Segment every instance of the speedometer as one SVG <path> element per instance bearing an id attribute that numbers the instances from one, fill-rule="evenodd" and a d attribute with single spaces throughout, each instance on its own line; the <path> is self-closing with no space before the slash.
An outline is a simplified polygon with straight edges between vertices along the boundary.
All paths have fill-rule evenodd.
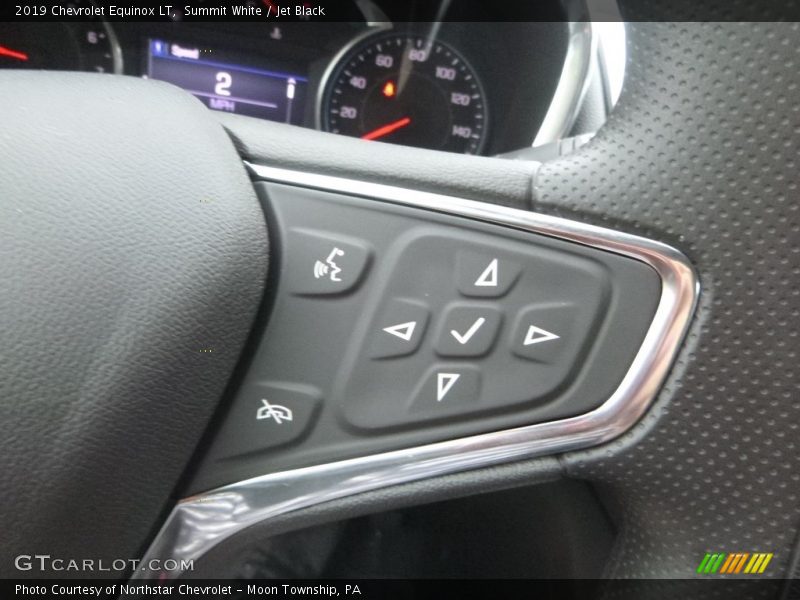
<path id="1" fill-rule="evenodd" d="M 488 114 L 484 91 L 474 70 L 461 55 L 442 41 L 432 41 L 422 36 L 403 34 L 385 34 L 370 38 L 350 49 L 334 68 L 324 93 L 321 109 L 321 125 L 326 131 L 366 139 L 454 152 L 476 154 L 481 151 L 486 138 Z"/>

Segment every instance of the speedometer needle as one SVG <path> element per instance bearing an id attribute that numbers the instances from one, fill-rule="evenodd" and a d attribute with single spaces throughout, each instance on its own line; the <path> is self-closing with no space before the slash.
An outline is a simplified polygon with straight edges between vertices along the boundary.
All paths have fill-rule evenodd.
<path id="1" fill-rule="evenodd" d="M 408 117 L 405 117 L 378 128 L 362 136 L 361 139 L 368 140 L 374 140 L 387 135 L 397 130 L 410 124 L 412 120 Z"/>
<path id="2" fill-rule="evenodd" d="M 29 57 L 26 53 L 18 51 L 13 50 L 4 46 L 0 46 L 0 56 L 6 56 L 12 58 L 23 61 L 27 61 Z"/>

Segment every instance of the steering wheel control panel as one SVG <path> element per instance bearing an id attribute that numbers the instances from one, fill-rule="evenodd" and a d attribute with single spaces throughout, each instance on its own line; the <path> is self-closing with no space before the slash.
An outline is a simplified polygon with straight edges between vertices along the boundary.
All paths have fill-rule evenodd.
<path id="1" fill-rule="evenodd" d="M 242 383 L 192 484 L 193 492 L 269 473 L 581 415 L 598 407 L 614 393 L 630 367 L 653 320 L 662 289 L 659 275 L 643 262 L 576 243 L 431 210 L 272 183 L 258 183 L 257 188 L 268 214 L 273 252 L 272 314 Z"/>
<path id="2" fill-rule="evenodd" d="M 608 312 L 610 293 L 608 266 L 574 253 L 536 247 L 477 232 L 442 231 L 422 225 L 399 234 L 396 249 L 384 258 L 389 277 L 381 285 L 377 305 L 368 313 L 373 316 L 345 369 L 340 408 L 349 426 L 364 430 L 423 425 L 527 404 L 539 411 L 543 420 L 584 412 L 594 405 L 584 392 L 563 404 L 550 403 L 565 385 L 578 383 L 577 374 L 589 341 L 597 336 L 598 316 Z M 621 268 L 617 277 L 636 277 Z M 616 365 L 611 359 L 604 368 L 613 371 Z M 375 404 L 373 397 L 386 399 Z"/>

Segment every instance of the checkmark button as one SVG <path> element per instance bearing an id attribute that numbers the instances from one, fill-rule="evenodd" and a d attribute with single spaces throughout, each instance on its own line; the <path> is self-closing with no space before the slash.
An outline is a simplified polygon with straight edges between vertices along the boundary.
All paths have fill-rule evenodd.
<path id="1" fill-rule="evenodd" d="M 463 345 L 467 343 L 475 334 L 486 321 L 486 317 L 479 317 L 473 324 L 464 334 L 460 334 L 455 330 L 450 331 L 451 335 L 455 338 L 457 342 Z"/>
<path id="2" fill-rule="evenodd" d="M 502 318 L 501 312 L 496 308 L 490 305 L 463 303 L 452 303 L 446 309 L 439 330 L 435 349 L 440 356 L 457 357 L 471 357 L 483 355 L 489 351 L 494 342 L 498 332 Z"/>

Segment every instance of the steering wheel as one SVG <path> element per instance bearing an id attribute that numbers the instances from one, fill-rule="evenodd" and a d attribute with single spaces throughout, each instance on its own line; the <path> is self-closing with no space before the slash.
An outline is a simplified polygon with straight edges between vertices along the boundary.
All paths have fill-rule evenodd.
<path id="1" fill-rule="evenodd" d="M 190 95 L 166 84 L 127 77 L 23 72 L 0 73 L 0 321 L 0 483 L 1 573 L 5 576 L 43 575 L 23 568 L 19 556 L 193 559 L 205 575 L 256 538 L 345 517 L 561 477 L 596 481 L 612 496 L 622 525 L 608 573 L 618 577 L 684 577 L 710 547 L 774 552 L 772 573 L 788 574 L 798 526 L 797 378 L 798 116 L 798 24 L 631 23 L 628 28 L 631 57 L 619 105 L 595 138 L 573 154 L 544 163 L 462 156 L 369 142 L 208 111 Z M 587 313 L 585 327 L 600 339 L 617 334 L 611 352 L 564 344 L 564 351 L 589 370 L 569 373 L 597 392 L 577 394 L 560 379 L 541 392 L 547 402 L 493 408 L 477 420 L 459 413 L 409 412 L 409 419 L 364 401 L 374 380 L 362 362 L 385 305 L 381 290 L 422 290 L 408 272 L 428 273 L 431 290 L 442 279 L 436 249 L 483 241 L 498 252 L 468 284 L 485 289 L 503 286 L 503 257 L 558 261 L 559 277 L 542 267 L 542 279 L 589 300 L 594 292 L 580 285 L 601 277 L 596 315 L 620 311 L 618 327 Z M 249 427 L 279 427 L 316 419 L 328 446 L 285 446 L 276 455 L 252 453 Z M 580 313 L 527 326 L 518 361 L 547 362 L 532 353 L 584 322 Z M 408 342 L 423 330 L 418 303 L 406 302 L 386 325 L 392 342 Z M 451 370 L 431 374 L 432 411 L 478 371 Z M 426 231 L 408 242 L 409 254 L 390 254 L 412 225 Z M 271 368 L 308 374 L 309 381 L 279 381 Z M 285 445 L 312 434 L 305 430 L 272 438 Z M 484 316 L 450 328 L 467 340 L 471 326 Z M 333 395 L 352 403 L 329 417 Z M 149 575 L 127 565 L 110 576 Z M 383 390 L 402 385 L 402 369 L 398 379 L 379 380 Z M 245 396 L 250 422 L 235 421 Z M 266 380 L 272 395 L 247 391 Z M 318 293 L 345 300 L 323 305 Z M 481 371 L 484 390 L 496 385 Z"/>

